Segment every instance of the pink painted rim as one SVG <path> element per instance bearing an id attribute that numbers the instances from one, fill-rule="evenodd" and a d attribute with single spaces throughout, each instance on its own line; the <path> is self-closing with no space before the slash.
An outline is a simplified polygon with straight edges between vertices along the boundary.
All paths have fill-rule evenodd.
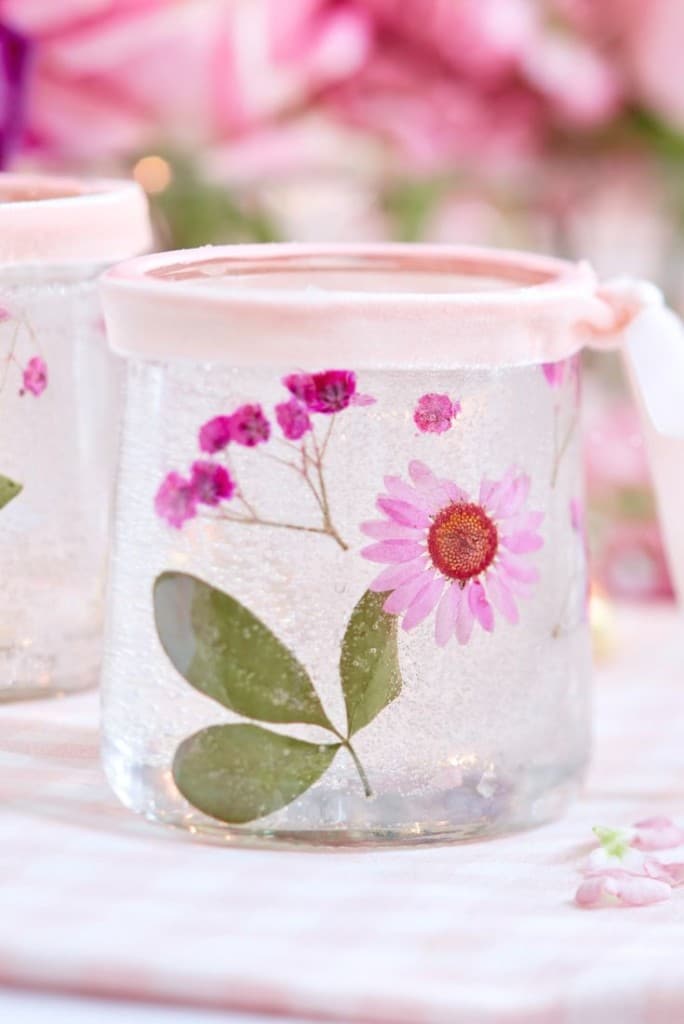
<path id="1" fill-rule="evenodd" d="M 257 363 L 315 366 L 335 362 L 351 366 L 496 364 L 560 359 L 579 349 L 583 343 L 576 326 L 602 306 L 596 295 L 597 280 L 589 265 L 514 251 L 450 246 L 395 244 L 373 245 L 315 245 L 281 244 L 208 247 L 146 256 L 117 265 L 102 275 L 101 288 L 111 346 L 120 354 L 160 360 L 173 359 L 215 360 L 247 365 Z M 306 271 L 333 270 L 338 272 L 371 270 L 399 276 L 402 272 L 444 275 L 445 290 L 397 290 L 313 289 L 307 286 Z M 260 284 L 246 288 L 230 284 L 253 273 L 274 274 L 301 270 L 303 286 L 285 290 Z M 514 286 L 487 290 L 449 291 L 449 275 L 494 278 Z M 224 287 L 201 283 L 202 267 L 208 278 L 225 277 Z"/>
<path id="2" fill-rule="evenodd" d="M 136 255 L 151 248 L 152 237 L 145 193 L 134 181 L 103 179 L 84 180 L 73 178 L 25 174 L 0 174 L 0 265 L 50 264 L 98 262 L 109 263 Z"/>

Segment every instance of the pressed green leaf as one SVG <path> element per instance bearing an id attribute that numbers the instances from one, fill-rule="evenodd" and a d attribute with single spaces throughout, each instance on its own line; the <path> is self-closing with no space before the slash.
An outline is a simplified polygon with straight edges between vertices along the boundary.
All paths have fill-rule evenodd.
<path id="1" fill-rule="evenodd" d="M 318 745 L 281 735 L 251 724 L 213 725 L 196 733 L 181 743 L 176 752 L 173 764 L 173 776 L 178 788 L 188 802 L 209 816 L 228 823 L 241 824 L 263 817 L 291 802 L 313 785 L 330 765 L 341 744 Z"/>
<path id="2" fill-rule="evenodd" d="M 342 644 L 340 662 L 340 673 L 347 711 L 348 735 L 351 736 L 369 723 L 385 707 L 399 695 L 401 688 L 401 676 L 398 658 L 396 617 L 383 612 L 382 607 L 387 595 L 367 591 L 355 607 L 350 619 Z"/>
<path id="3" fill-rule="evenodd" d="M 5 476 L 0 475 L 0 510 L 17 497 L 22 490 L 22 485 Z"/>
<path id="4" fill-rule="evenodd" d="M 174 666 L 193 687 L 239 714 L 261 721 L 280 723 L 307 723 L 332 728 L 306 671 L 301 664 L 263 623 L 236 599 L 193 576 L 178 572 L 164 572 L 156 579 L 154 587 L 154 606 L 157 631 L 163 647 Z"/>

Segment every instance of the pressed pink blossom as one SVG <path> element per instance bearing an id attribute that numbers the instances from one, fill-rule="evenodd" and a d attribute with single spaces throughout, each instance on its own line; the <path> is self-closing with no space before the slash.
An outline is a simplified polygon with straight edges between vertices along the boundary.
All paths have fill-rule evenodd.
<path id="1" fill-rule="evenodd" d="M 563 360 L 558 362 L 546 363 L 541 364 L 544 375 L 550 387 L 555 389 L 561 387 L 565 377 L 567 366 L 566 360 Z"/>
<path id="2" fill-rule="evenodd" d="M 356 374 L 351 370 L 326 370 L 315 374 L 298 373 L 289 375 L 283 379 L 283 383 L 293 396 L 301 401 L 311 413 L 333 414 L 347 408 L 356 392 Z"/>
<path id="3" fill-rule="evenodd" d="M 276 418 L 284 436 L 289 440 L 298 440 L 306 433 L 312 429 L 311 422 L 307 409 L 297 398 L 293 397 L 288 401 L 278 404 L 275 408 Z"/>
<path id="4" fill-rule="evenodd" d="M 212 506 L 218 505 L 221 501 L 230 499 L 235 491 L 235 484 L 225 467 L 210 461 L 195 461 L 191 468 L 191 477 L 190 484 L 198 502 Z"/>
<path id="5" fill-rule="evenodd" d="M 360 530 L 377 541 L 362 551 L 363 558 L 388 565 L 370 585 L 370 590 L 389 593 L 383 606 L 387 613 L 403 616 L 403 629 L 414 629 L 435 611 L 435 642 L 440 646 L 446 645 L 453 634 L 461 645 L 469 643 L 476 622 L 488 633 L 495 628 L 495 610 L 513 625 L 519 621 L 517 599 L 530 597 L 540 575 L 529 557 L 545 543 L 538 531 L 544 513 L 526 510 L 531 478 L 511 468 L 499 482 L 483 479 L 477 501 L 451 480 L 438 478 L 424 463 L 414 460 L 408 465 L 410 483 L 398 476 L 385 477 L 386 493 L 379 495 L 377 506 L 385 518 L 363 523 Z"/>
<path id="6" fill-rule="evenodd" d="M 155 497 L 155 510 L 158 516 L 167 521 L 170 526 L 180 529 L 186 521 L 196 516 L 198 499 L 192 482 L 176 472 L 169 472 L 162 482 Z"/>
<path id="7" fill-rule="evenodd" d="M 237 409 L 230 417 L 230 439 L 235 442 L 246 447 L 253 447 L 268 440 L 270 436 L 271 429 L 269 421 L 265 416 L 260 405 L 256 404 L 247 404 Z"/>
<path id="8" fill-rule="evenodd" d="M 208 421 L 200 428 L 199 435 L 199 446 L 202 451 L 209 454 L 213 454 L 226 448 L 231 439 L 231 417 L 223 415 L 215 417 Z"/>
<path id="9" fill-rule="evenodd" d="M 47 366 L 43 358 L 39 356 L 35 356 L 30 359 L 23 372 L 22 381 L 23 386 L 20 395 L 29 392 L 38 398 L 45 390 L 48 383 L 48 375 Z"/>
<path id="10" fill-rule="evenodd" d="M 458 401 L 452 402 L 448 395 L 444 394 L 427 393 L 421 396 L 417 404 L 413 417 L 415 424 L 422 433 L 435 433 L 440 434 L 450 429 L 453 421 L 461 411 L 461 406 Z"/>

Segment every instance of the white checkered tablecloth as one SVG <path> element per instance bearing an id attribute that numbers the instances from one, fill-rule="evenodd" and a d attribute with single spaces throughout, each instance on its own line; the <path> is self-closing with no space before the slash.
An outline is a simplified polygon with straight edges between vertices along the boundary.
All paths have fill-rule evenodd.
<path id="1" fill-rule="evenodd" d="M 314 1020 L 526 1024 L 669 1024 L 684 1020 L 684 890 L 676 890 L 670 903 L 634 910 L 582 912 L 572 905 L 579 861 L 586 852 L 592 824 L 628 823 L 651 813 L 665 813 L 684 820 L 684 620 L 671 610 L 636 609 L 620 615 L 621 655 L 598 674 L 596 755 L 586 794 L 558 824 L 507 839 L 462 846 L 353 853 L 256 851 L 203 845 L 182 834 L 148 824 L 121 808 L 107 790 L 98 765 L 97 696 L 0 707 L 0 984 L 38 994 L 57 993 Z"/>

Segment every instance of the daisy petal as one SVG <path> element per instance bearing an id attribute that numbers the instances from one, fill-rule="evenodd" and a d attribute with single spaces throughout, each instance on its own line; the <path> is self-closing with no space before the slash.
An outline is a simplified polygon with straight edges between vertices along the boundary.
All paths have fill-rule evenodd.
<path id="1" fill-rule="evenodd" d="M 500 553 L 499 558 L 499 565 L 504 569 L 507 576 L 515 580 L 525 583 L 536 583 L 539 579 L 539 572 L 535 567 L 524 562 L 508 554 Z"/>
<path id="2" fill-rule="evenodd" d="M 416 597 L 423 591 L 433 578 L 434 570 L 426 569 L 417 576 L 411 579 L 395 589 L 386 600 L 382 609 L 389 614 L 401 614 L 408 609 Z"/>
<path id="3" fill-rule="evenodd" d="M 501 544 L 513 553 L 520 554 L 529 553 L 540 549 L 544 545 L 544 540 L 539 534 L 525 531 L 501 537 Z"/>
<path id="4" fill-rule="evenodd" d="M 491 572 L 487 577 L 487 591 L 493 603 L 499 612 L 512 624 L 517 624 L 519 620 L 519 613 L 514 599 L 509 589 L 496 572 Z"/>
<path id="5" fill-rule="evenodd" d="M 466 503 L 470 500 L 468 493 L 451 481 L 443 478 L 439 478 L 439 485 L 449 501 L 456 503 Z"/>
<path id="6" fill-rule="evenodd" d="M 406 501 L 389 498 L 381 497 L 377 501 L 377 507 L 395 522 L 403 526 L 418 527 L 429 527 L 430 519 L 426 512 Z"/>
<path id="7" fill-rule="evenodd" d="M 424 546 L 414 541 L 406 540 L 386 540 L 362 549 L 361 555 L 369 561 L 393 564 L 411 561 L 424 553 Z"/>
<path id="8" fill-rule="evenodd" d="M 400 477 L 386 476 L 384 479 L 385 486 L 390 497 L 408 502 L 428 512 L 430 508 L 430 502 L 413 487 L 404 481 Z"/>
<path id="9" fill-rule="evenodd" d="M 484 630 L 488 632 L 492 632 L 494 628 L 494 617 L 493 610 L 487 598 L 484 588 L 479 580 L 474 580 L 471 585 L 468 594 L 468 599 L 471 611 Z"/>
<path id="10" fill-rule="evenodd" d="M 479 496 L 479 503 L 482 505 L 488 505 L 490 501 L 492 494 L 497 486 L 496 482 L 483 478 L 480 485 Z"/>
<path id="11" fill-rule="evenodd" d="M 471 636 L 475 620 L 469 602 L 469 585 L 461 592 L 461 595 L 457 610 L 455 631 L 458 642 L 462 645 L 466 645 L 469 641 Z"/>
<path id="12" fill-rule="evenodd" d="M 389 540 L 393 539 L 398 540 L 404 539 L 413 540 L 418 540 L 424 533 L 424 531 L 417 529 L 400 525 L 395 522 L 373 520 L 361 524 L 360 529 L 365 535 L 380 540 Z"/>
<path id="13" fill-rule="evenodd" d="M 382 571 L 370 584 L 369 589 L 374 592 L 383 593 L 394 589 L 423 572 L 426 567 L 426 560 L 421 557 L 410 562 L 390 566 Z"/>
<path id="14" fill-rule="evenodd" d="M 502 518 L 507 518 L 518 514 L 527 499 L 529 493 L 531 482 L 529 476 L 523 474 L 516 477 L 505 491 L 500 496 L 497 509 L 497 515 Z"/>
<path id="15" fill-rule="evenodd" d="M 437 645 L 441 647 L 446 645 L 454 631 L 455 627 L 456 613 L 461 594 L 460 589 L 456 583 L 452 583 L 447 589 L 442 597 L 437 610 L 435 626 L 435 637 Z"/>
<path id="16" fill-rule="evenodd" d="M 425 620 L 434 609 L 438 602 L 444 588 L 445 580 L 441 575 L 433 580 L 417 595 L 408 609 L 402 621 L 402 628 L 407 631 L 416 627 Z"/>

